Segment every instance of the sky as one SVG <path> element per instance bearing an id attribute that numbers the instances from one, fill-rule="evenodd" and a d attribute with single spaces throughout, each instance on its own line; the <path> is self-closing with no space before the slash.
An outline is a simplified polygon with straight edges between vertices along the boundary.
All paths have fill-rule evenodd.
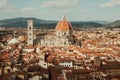
<path id="1" fill-rule="evenodd" d="M 63 15 L 67 17 L 70 21 L 91 21 L 98 20 L 111 21 L 120 20 L 120 0 L 0 0 L 0 20 L 7 19 L 9 19 L 19 17 L 34 17 L 39 19 L 52 20 L 59 20 L 61 19 Z"/>

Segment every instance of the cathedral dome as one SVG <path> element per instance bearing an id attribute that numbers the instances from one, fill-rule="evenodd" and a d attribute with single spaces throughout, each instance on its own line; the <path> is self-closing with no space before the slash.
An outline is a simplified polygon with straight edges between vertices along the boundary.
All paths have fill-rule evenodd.
<path id="1" fill-rule="evenodd" d="M 65 17 L 63 17 L 63 19 L 58 22 L 56 27 L 55 30 L 59 30 L 63 31 L 72 30 L 72 24 L 71 26 L 70 21 L 69 23 Z"/>

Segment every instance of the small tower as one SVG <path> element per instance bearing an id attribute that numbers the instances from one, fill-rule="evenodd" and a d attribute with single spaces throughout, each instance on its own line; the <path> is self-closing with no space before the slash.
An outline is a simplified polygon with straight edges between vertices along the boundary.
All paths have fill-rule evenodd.
<path id="1" fill-rule="evenodd" d="M 28 20 L 27 22 L 28 24 L 27 29 L 28 27 L 28 37 L 27 44 L 33 45 L 33 21 L 32 20 Z"/>

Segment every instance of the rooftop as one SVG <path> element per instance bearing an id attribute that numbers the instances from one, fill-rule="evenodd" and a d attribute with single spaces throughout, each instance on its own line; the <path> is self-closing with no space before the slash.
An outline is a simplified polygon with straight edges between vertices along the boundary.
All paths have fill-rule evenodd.
<path id="1" fill-rule="evenodd" d="M 67 20 L 64 15 L 63 19 L 58 22 L 56 27 L 55 30 L 62 30 L 63 31 L 72 30 L 72 26 L 68 20 L 67 22 Z"/>

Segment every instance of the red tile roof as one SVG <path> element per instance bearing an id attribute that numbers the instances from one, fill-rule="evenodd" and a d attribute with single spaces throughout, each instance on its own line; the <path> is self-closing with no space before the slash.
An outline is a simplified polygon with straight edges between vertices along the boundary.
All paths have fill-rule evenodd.
<path id="1" fill-rule="evenodd" d="M 72 25 L 67 21 L 65 17 L 63 19 L 58 22 L 56 27 L 55 30 L 62 30 L 63 31 L 72 30 Z"/>

